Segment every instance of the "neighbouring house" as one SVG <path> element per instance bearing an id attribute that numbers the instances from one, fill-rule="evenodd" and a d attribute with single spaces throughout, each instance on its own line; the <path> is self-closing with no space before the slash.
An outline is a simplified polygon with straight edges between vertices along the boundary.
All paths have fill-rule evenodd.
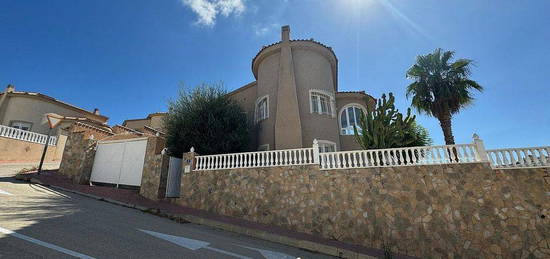
<path id="1" fill-rule="evenodd" d="M 46 156 L 46 161 L 59 161 L 62 156 L 68 132 L 73 131 L 84 132 L 87 138 L 102 138 L 113 134 L 111 128 L 107 125 L 108 117 L 99 114 L 99 110 L 89 111 L 43 94 L 34 92 L 17 91 L 13 85 L 8 85 L 5 91 L 0 94 L 0 163 L 13 162 L 34 162 L 39 160 L 49 131 L 45 118 L 45 113 L 54 113 L 64 117 L 59 125 L 50 132 L 51 138 L 49 142 L 50 147 Z"/>
<path id="2" fill-rule="evenodd" d="M 0 94 L 0 124 L 16 128 L 43 134 L 47 134 L 49 129 L 44 119 L 44 113 L 55 113 L 67 117 L 68 120 L 79 121 L 101 127 L 107 127 L 108 117 L 99 114 L 99 110 L 89 111 L 54 98 L 40 93 L 32 92 L 16 91 L 14 86 L 8 85 L 5 91 Z M 57 134 L 58 129 L 53 129 L 52 136 Z"/>
<path id="3" fill-rule="evenodd" d="M 122 124 L 123 127 L 140 132 L 155 135 L 165 136 L 164 125 L 164 119 L 167 113 L 163 112 L 154 113 L 149 114 L 146 118 L 136 119 L 131 119 L 125 120 Z"/>
<path id="4" fill-rule="evenodd" d="M 306 40 L 290 40 L 290 26 L 282 26 L 282 40 L 278 42 L 262 48 L 252 60 L 252 71 L 256 80 L 229 93 L 230 97 L 239 102 L 251 120 L 257 124 L 255 138 L 259 150 L 268 150 L 310 147 L 314 139 L 318 139 L 321 151 L 326 152 L 340 150 L 352 150 L 361 148 L 354 138 L 354 125 L 357 125 L 361 112 L 366 110 L 367 105 L 373 105 L 375 101 L 371 96 L 362 91 L 352 92 L 338 92 L 338 59 L 332 49 L 312 39 Z"/>

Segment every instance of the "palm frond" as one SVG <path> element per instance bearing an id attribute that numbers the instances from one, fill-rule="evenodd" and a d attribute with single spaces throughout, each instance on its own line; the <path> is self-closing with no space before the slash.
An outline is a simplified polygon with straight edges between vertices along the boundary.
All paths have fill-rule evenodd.
<path id="1" fill-rule="evenodd" d="M 472 88 L 480 92 L 484 88 L 473 80 L 470 79 L 472 60 L 468 59 L 457 59 L 453 63 L 454 51 L 444 51 L 438 48 L 431 53 L 417 56 L 416 63 L 407 70 L 406 77 L 414 81 L 406 87 L 406 96 L 411 99 L 411 105 L 420 113 L 424 113 L 430 116 L 450 115 L 458 112 L 472 103 L 474 99 L 471 93 Z"/>

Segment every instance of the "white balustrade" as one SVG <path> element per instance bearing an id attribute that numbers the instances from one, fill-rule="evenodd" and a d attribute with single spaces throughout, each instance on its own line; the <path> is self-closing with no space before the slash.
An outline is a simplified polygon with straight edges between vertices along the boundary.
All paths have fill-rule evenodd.
<path id="1" fill-rule="evenodd" d="M 47 135 L 42 134 L 23 130 L 11 127 L 0 125 L 0 137 L 10 138 L 30 142 L 41 144 L 45 144 L 47 140 Z M 55 146 L 57 142 L 57 138 L 55 136 L 51 136 L 48 145 Z"/>
<path id="2" fill-rule="evenodd" d="M 302 165 L 314 164 L 314 148 L 303 148 L 301 149 L 293 149 L 269 151 L 251 152 L 226 154 L 214 155 L 196 156 L 196 165 L 195 170 L 213 170 L 226 169 L 243 168 L 266 167 L 279 166 Z"/>
<path id="3" fill-rule="evenodd" d="M 357 168 L 380 167 L 404 166 L 421 165 L 446 164 L 482 162 L 476 148 L 475 144 L 460 144 L 459 145 L 429 146 L 386 149 L 333 152 L 320 153 L 320 165 L 321 169 L 340 169 Z"/>
<path id="4" fill-rule="evenodd" d="M 321 169 L 339 169 L 425 165 L 472 163 L 478 163 L 489 162 L 493 168 L 503 169 L 508 168 L 543 167 L 550 167 L 550 146 L 527 148 L 517 148 L 486 150 L 482 140 L 474 133 L 472 144 L 465 144 L 434 146 L 425 146 L 385 149 L 362 150 L 320 153 L 317 140 L 314 140 L 312 148 L 292 149 L 215 155 L 197 156 L 195 170 L 210 170 L 243 168 L 302 165 L 319 164 Z M 0 137 L 2 134 L 2 128 L 0 128 Z"/>
<path id="5" fill-rule="evenodd" d="M 487 150 L 487 154 L 493 168 L 514 168 L 537 167 L 550 167 L 550 146 L 546 146 L 544 147 L 520 148 L 494 149 L 492 150 Z"/>

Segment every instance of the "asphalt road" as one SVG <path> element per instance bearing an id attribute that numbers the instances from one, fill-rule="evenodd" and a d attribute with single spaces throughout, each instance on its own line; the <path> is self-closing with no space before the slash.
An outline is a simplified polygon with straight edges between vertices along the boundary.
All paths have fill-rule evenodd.
<path id="1" fill-rule="evenodd" d="M 190 223 L 182 224 L 136 210 L 118 206 L 74 194 L 61 192 L 38 185 L 17 181 L 4 172 L 0 177 L 0 258 L 139 258 L 313 258 L 331 258 L 324 255 L 312 253 L 294 248 Z"/>

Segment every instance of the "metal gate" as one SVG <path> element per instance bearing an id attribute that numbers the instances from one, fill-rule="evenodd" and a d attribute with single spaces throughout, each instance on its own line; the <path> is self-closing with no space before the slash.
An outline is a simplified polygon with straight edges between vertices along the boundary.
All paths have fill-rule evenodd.
<path id="1" fill-rule="evenodd" d="M 180 189 L 182 166 L 182 158 L 170 157 L 169 160 L 169 165 L 167 181 L 166 192 L 166 197 L 169 198 L 179 198 L 180 196 Z"/>
<path id="2" fill-rule="evenodd" d="M 98 142 L 97 150 L 95 156 L 90 180 L 93 182 L 107 183 L 119 185 L 140 186 L 147 143 L 147 138 L 135 138 L 131 139 Z"/>

